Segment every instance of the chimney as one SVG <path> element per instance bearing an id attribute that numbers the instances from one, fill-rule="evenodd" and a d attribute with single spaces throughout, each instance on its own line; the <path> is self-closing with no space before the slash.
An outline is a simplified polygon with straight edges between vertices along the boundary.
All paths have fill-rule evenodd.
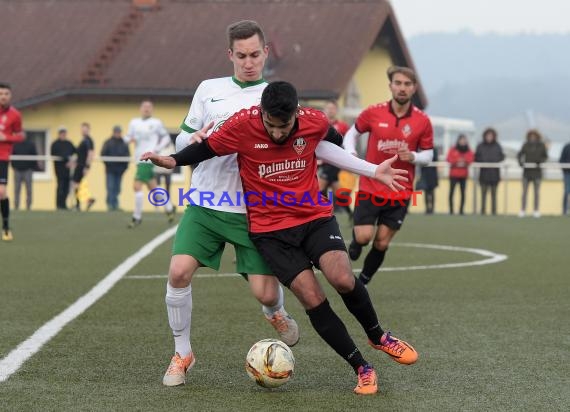
<path id="1" fill-rule="evenodd" d="M 133 6 L 140 10 L 152 10 L 158 8 L 158 0 L 133 0 Z"/>

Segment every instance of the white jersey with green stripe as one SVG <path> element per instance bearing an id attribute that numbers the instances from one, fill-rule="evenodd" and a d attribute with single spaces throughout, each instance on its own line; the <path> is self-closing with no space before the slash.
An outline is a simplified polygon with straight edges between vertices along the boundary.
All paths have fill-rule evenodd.
<path id="1" fill-rule="evenodd" d="M 158 153 L 164 148 L 171 144 L 170 136 L 168 132 L 165 128 L 161 120 L 153 117 L 147 118 L 135 118 L 130 121 L 128 131 L 124 139 L 127 144 L 134 140 L 135 146 L 135 159 L 140 163 L 151 163 L 148 161 L 141 162 L 139 159 L 145 152 L 153 152 Z"/>
<path id="2" fill-rule="evenodd" d="M 193 133 L 213 121 L 214 125 L 209 134 L 213 131 L 219 129 L 226 120 L 237 111 L 259 104 L 262 92 L 268 83 L 264 79 L 254 82 L 243 83 L 232 77 L 205 80 L 199 85 L 194 96 L 188 114 L 180 128 L 184 131 L 179 136 L 176 143 L 177 152 L 188 145 L 188 133 Z M 242 192 L 242 185 L 237 162 L 237 154 L 217 157 L 201 162 L 194 170 L 192 174 L 190 199 L 196 204 L 210 209 L 235 213 L 246 213 Z M 179 142 L 183 137 L 185 142 Z"/>

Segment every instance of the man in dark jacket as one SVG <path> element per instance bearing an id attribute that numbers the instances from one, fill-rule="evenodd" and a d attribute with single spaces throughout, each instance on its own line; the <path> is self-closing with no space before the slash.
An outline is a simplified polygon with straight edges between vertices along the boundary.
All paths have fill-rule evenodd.
<path id="1" fill-rule="evenodd" d="M 568 214 L 568 209 L 570 193 L 570 166 L 566 166 L 563 170 L 564 185 L 563 200 L 563 215 Z M 570 164 L 570 142 L 564 146 L 560 158 L 560 163 Z"/>
<path id="2" fill-rule="evenodd" d="M 57 180 L 56 199 L 56 206 L 58 210 L 68 210 L 66 203 L 66 201 L 70 188 L 70 181 L 71 177 L 70 173 L 71 161 L 71 157 L 76 153 L 76 149 L 72 143 L 67 138 L 67 129 L 61 126 L 58 130 L 58 138 L 51 144 L 51 156 L 59 157 L 59 159 L 54 161 L 54 167 Z"/>
<path id="3" fill-rule="evenodd" d="M 122 130 L 120 126 L 115 126 L 111 137 L 104 142 L 101 152 L 101 157 L 125 157 L 125 161 L 105 161 L 107 198 L 106 199 L 107 206 L 109 211 L 114 211 L 119 210 L 118 199 L 121 189 L 121 181 L 124 173 L 128 166 L 128 160 L 130 153 L 128 146 L 124 141 L 122 134 Z"/>
<path id="4" fill-rule="evenodd" d="M 503 161 L 505 157 L 502 147 L 497 141 L 497 133 L 495 129 L 491 128 L 487 128 L 483 133 L 483 141 L 477 146 L 475 156 L 475 161 L 483 163 L 498 163 Z M 486 203 L 487 193 L 490 192 L 491 196 L 491 213 L 496 216 L 497 208 L 496 195 L 497 191 L 497 187 L 500 180 L 500 171 L 499 167 L 492 167 L 488 168 L 481 168 L 479 174 L 479 181 L 481 189 L 481 214 L 486 215 Z"/>
<path id="5" fill-rule="evenodd" d="M 542 172 L 540 164 L 545 162 L 548 158 L 546 146 L 542 140 L 541 134 L 536 130 L 532 129 L 527 132 L 526 137 L 526 141 L 523 145 L 517 156 L 519 163 L 523 169 L 522 205 L 519 213 L 519 217 L 524 217 L 526 212 L 526 203 L 529 184 L 532 182 L 534 187 L 534 206 L 533 217 L 540 217 L 539 206 L 539 201 L 540 185 L 542 178 Z M 533 164 L 531 167 L 527 164 Z"/>
<path id="6" fill-rule="evenodd" d="M 14 160 L 11 162 L 15 173 L 15 179 L 14 198 L 15 210 L 19 210 L 20 202 L 20 196 L 22 184 L 24 184 L 26 189 L 26 210 L 30 210 L 32 201 L 32 175 L 35 170 L 38 170 L 38 160 Z M 35 145 L 31 140 L 27 139 L 22 142 L 15 144 L 12 152 L 13 155 L 29 156 L 37 156 L 37 150 Z"/>

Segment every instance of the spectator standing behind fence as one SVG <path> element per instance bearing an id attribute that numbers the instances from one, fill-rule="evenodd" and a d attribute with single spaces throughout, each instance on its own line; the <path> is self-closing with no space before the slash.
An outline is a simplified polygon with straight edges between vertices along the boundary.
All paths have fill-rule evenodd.
<path id="1" fill-rule="evenodd" d="M 71 157 L 76 153 L 76 148 L 67 138 L 67 129 L 61 125 L 58 130 L 58 138 L 52 143 L 50 152 L 52 156 L 61 158 L 54 160 L 54 167 L 57 181 L 56 198 L 56 206 L 58 210 L 68 210 L 66 203 L 66 200 L 69 193 L 71 174 L 70 174 L 72 163 Z"/>
<path id="2" fill-rule="evenodd" d="M 121 191 L 121 185 L 122 177 L 128 166 L 128 161 L 130 157 L 130 153 L 129 148 L 122 135 L 122 130 L 120 126 L 114 126 L 111 137 L 104 142 L 101 152 L 101 157 L 125 157 L 125 161 L 105 161 L 106 179 L 106 188 L 107 192 L 106 203 L 109 211 L 115 211 L 120 210 L 119 206 L 118 197 Z"/>
<path id="3" fill-rule="evenodd" d="M 542 178 L 542 172 L 540 164 L 545 162 L 548 157 L 546 147 L 538 130 L 532 129 L 527 132 L 526 137 L 526 141 L 523 145 L 517 156 L 520 165 L 524 168 L 523 173 L 522 201 L 521 210 L 518 217 L 524 217 L 526 212 L 527 195 L 529 185 L 532 181 L 534 188 L 534 209 L 533 216 L 537 218 L 540 217 L 539 207 L 540 189 L 540 185 Z M 529 163 L 535 165 L 528 167 L 524 165 Z"/>
<path id="4" fill-rule="evenodd" d="M 470 149 L 466 135 L 460 134 L 457 139 L 456 145 L 449 150 L 447 156 L 447 161 L 450 165 L 449 176 L 450 183 L 449 200 L 449 210 L 450 214 L 454 214 L 454 194 L 456 185 L 459 184 L 460 188 L 460 203 L 459 214 L 464 215 L 465 194 L 466 184 L 469 172 L 468 168 L 471 163 L 473 163 L 474 157 L 474 152 Z"/>
<path id="5" fill-rule="evenodd" d="M 84 179 L 90 168 L 92 160 L 94 156 L 94 142 L 90 135 L 90 124 L 84 121 L 81 125 L 81 132 L 82 136 L 81 141 L 77 148 L 77 160 L 72 179 L 72 190 L 75 196 L 75 210 L 80 211 L 81 209 L 81 203 L 80 186 L 83 186 L 82 181 L 85 185 Z M 86 193 L 86 210 L 89 210 L 95 201 L 90 195 L 86 185 L 82 188 Z"/>
<path id="6" fill-rule="evenodd" d="M 420 176 L 416 184 L 416 190 L 422 190 L 425 203 L 425 214 L 434 214 L 435 194 L 435 190 L 438 186 L 439 181 L 437 167 L 433 166 L 424 166 L 420 168 Z M 437 163 L 438 159 L 437 149 L 434 146 L 433 153 L 433 161 Z"/>
<path id="7" fill-rule="evenodd" d="M 14 204 L 15 210 L 19 210 L 22 184 L 26 187 L 26 210 L 30 210 L 32 202 L 32 176 L 34 171 L 39 170 L 39 165 L 37 160 L 14 160 L 11 162 L 15 173 L 14 200 Z M 29 156 L 37 156 L 37 150 L 34 143 L 29 139 L 27 139 L 22 142 L 14 145 L 12 155 Z"/>
<path id="8" fill-rule="evenodd" d="M 491 127 L 484 130 L 482 137 L 484 139 L 477 146 L 475 154 L 475 161 L 483 163 L 498 163 L 503 161 L 505 157 L 502 147 L 497 141 L 497 131 Z M 491 211 L 494 216 L 497 212 L 497 202 L 496 197 L 498 184 L 500 180 L 500 168 L 481 168 L 479 171 L 479 181 L 481 189 L 481 214 L 486 215 L 486 205 L 487 193 L 490 192 L 491 204 Z"/>
<path id="9" fill-rule="evenodd" d="M 562 214 L 567 216 L 568 212 L 568 207 L 570 200 L 569 201 L 570 193 L 570 168 L 562 168 L 564 182 L 563 201 L 563 205 Z M 570 142 L 564 146 L 560 158 L 560 163 L 570 163 Z"/>

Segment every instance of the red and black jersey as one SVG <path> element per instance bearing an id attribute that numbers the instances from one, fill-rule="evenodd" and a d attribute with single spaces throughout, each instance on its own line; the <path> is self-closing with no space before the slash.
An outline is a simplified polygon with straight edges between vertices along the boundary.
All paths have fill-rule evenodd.
<path id="1" fill-rule="evenodd" d="M 328 121 L 323 113 L 314 109 L 300 107 L 297 112 L 297 125 L 284 143 L 276 144 L 269 136 L 263 124 L 259 105 L 240 111 L 226 121 L 220 129 L 210 135 L 207 141 L 211 150 L 220 156 L 236 153 L 247 207 L 250 232 L 260 233 L 289 228 L 332 215 L 332 207 L 327 200 L 321 198 L 316 174 L 317 166 L 315 150 L 320 141 L 325 138 L 329 127 Z"/>
<path id="2" fill-rule="evenodd" d="M 399 148 L 406 147 L 411 151 L 428 150 L 433 148 L 433 129 L 428 116 L 411 104 L 407 113 L 402 117 L 398 118 L 392 108 L 391 101 L 370 106 L 361 113 L 356 120 L 355 127 L 359 133 L 370 132 L 365 159 L 372 163 L 378 164 L 395 155 Z M 388 187 L 373 179 L 362 176 L 360 180 L 360 190 L 374 194 L 379 197 L 388 196 L 394 193 Z M 404 169 L 408 171 L 408 182 L 402 183 L 406 190 L 411 192 L 413 188 L 415 165 L 411 163 L 398 160 L 392 166 L 393 168 Z"/>
<path id="3" fill-rule="evenodd" d="M 336 131 L 344 137 L 344 135 L 348 132 L 349 128 L 348 124 L 340 120 L 336 119 L 330 123 L 331 126 L 335 128 Z"/>
<path id="4" fill-rule="evenodd" d="M 5 161 L 9 160 L 12 150 L 13 144 L 20 142 L 24 140 L 24 136 L 22 132 L 22 124 L 20 112 L 11 106 L 6 107 L 0 107 L 0 133 L 4 133 L 5 139 L 0 140 L 0 161 Z"/>

